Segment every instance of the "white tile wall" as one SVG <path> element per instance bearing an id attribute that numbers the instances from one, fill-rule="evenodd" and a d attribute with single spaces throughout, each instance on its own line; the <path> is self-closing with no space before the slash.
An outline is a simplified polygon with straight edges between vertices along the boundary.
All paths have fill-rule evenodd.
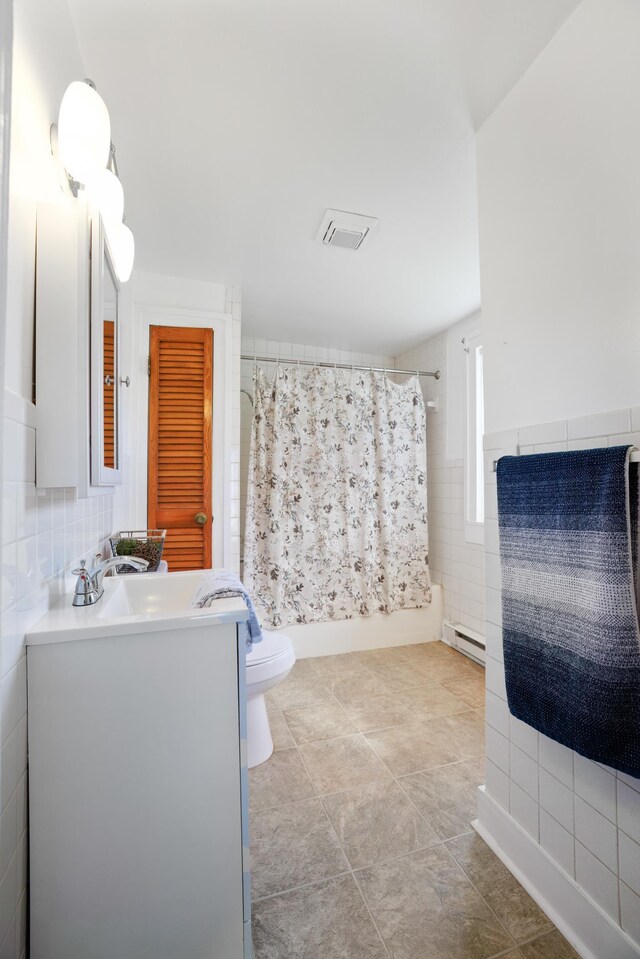
<path id="1" fill-rule="evenodd" d="M 396 357 L 396 367 L 402 369 L 440 370 L 440 379 L 422 378 L 421 383 L 425 400 L 438 400 L 438 412 L 427 410 L 429 541 L 430 569 L 433 581 L 442 584 L 445 619 L 468 626 L 481 634 L 485 632 L 485 595 L 484 546 L 466 542 L 464 534 L 464 460 L 447 460 L 445 450 L 447 413 L 446 390 L 447 364 L 447 335 L 443 333 L 431 338 L 417 347 Z"/>
<path id="2" fill-rule="evenodd" d="M 241 337 L 241 353 L 251 356 L 266 356 L 273 357 L 273 364 L 260 364 L 263 368 L 275 371 L 275 363 L 277 359 L 285 360 L 294 359 L 352 364 L 394 369 L 393 357 L 375 354 L 349 351 L 297 344 L 286 341 L 282 341 Z M 240 480 L 239 484 L 240 500 L 239 507 L 241 540 L 243 544 L 246 504 L 246 499 L 252 416 L 252 405 L 247 396 L 238 390 L 234 395 L 238 395 L 241 406 L 240 467 Z M 241 361 L 241 377 L 240 388 L 253 396 L 253 360 Z"/>
<path id="3" fill-rule="evenodd" d="M 487 761 L 486 789 L 541 845 L 563 870 L 577 882 L 630 936 L 640 943 L 640 781 L 582 757 L 511 717 L 506 721 L 506 693 L 500 628 L 501 624 L 498 525 L 495 517 L 485 519 L 487 647 Z M 506 454 L 536 452 L 555 449 L 575 449 L 632 443 L 640 445 L 640 423 L 640 408 L 636 407 L 485 436 L 485 487 L 488 503 L 495 503 L 495 480 L 493 461 Z"/>
<path id="4" fill-rule="evenodd" d="M 80 558 L 90 559 L 96 552 L 104 552 L 107 537 L 113 530 L 113 495 L 101 495 L 78 501 L 74 490 L 35 490 L 35 407 L 13 394 L 6 392 L 3 428 L 4 474 L 2 488 L 2 562 L 0 582 L 0 709 L 1 767 L 0 790 L 0 957 L 21 955 L 25 940 L 27 855 L 26 769 L 27 765 L 27 714 L 25 633 L 54 600 L 64 586 L 65 571 L 74 567 Z"/>

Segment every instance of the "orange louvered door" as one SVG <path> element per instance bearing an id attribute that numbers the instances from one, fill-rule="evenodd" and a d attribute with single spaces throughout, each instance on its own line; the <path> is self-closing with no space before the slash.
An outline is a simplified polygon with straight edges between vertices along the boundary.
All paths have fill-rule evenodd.
<path id="1" fill-rule="evenodd" d="M 115 424 L 116 378 L 115 349 L 115 322 L 106 320 L 103 324 L 103 427 L 104 467 L 117 468 L 115 452 L 116 447 Z"/>
<path id="2" fill-rule="evenodd" d="M 148 480 L 148 528 L 167 528 L 163 557 L 168 563 L 170 571 L 210 568 L 212 564 L 212 431 L 213 331 L 209 329 L 192 329 L 152 326 L 150 330 L 150 370 Z"/>

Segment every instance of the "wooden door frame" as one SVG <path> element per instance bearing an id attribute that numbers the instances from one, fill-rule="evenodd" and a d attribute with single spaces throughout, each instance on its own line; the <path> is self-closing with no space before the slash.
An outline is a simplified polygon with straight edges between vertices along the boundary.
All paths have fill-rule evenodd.
<path id="1" fill-rule="evenodd" d="M 230 503 L 232 464 L 231 459 L 234 403 L 232 390 L 233 362 L 233 320 L 231 314 L 217 313 L 140 304 L 136 308 L 136 328 L 140 337 L 139 349 L 135 352 L 140 358 L 139 380 L 142 385 L 138 394 L 137 413 L 135 420 L 138 425 L 136 463 L 134 483 L 134 515 L 147 517 L 148 398 L 149 400 L 147 365 L 150 326 L 168 326 L 212 329 L 214 338 L 213 377 L 213 412 L 212 435 L 213 452 L 212 479 L 213 503 L 212 566 L 233 569 L 236 562 L 231 552 L 232 519 L 230 515 Z"/>

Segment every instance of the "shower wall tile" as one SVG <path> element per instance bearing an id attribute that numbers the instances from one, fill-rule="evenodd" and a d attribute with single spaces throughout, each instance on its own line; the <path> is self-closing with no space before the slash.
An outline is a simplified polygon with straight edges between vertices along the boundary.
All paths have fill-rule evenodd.
<path id="1" fill-rule="evenodd" d="M 614 921 L 619 922 L 619 896 L 618 881 L 614 873 L 605 867 L 596 856 L 583 845 L 576 840 L 575 849 L 576 881 L 608 914 Z"/>
<path id="2" fill-rule="evenodd" d="M 620 883 L 620 897 L 621 919 L 622 928 L 637 942 L 640 942 L 640 897 L 638 896 L 623 883 Z"/>
<path id="3" fill-rule="evenodd" d="M 640 794 L 630 787 L 620 778 L 617 783 L 617 802 L 618 824 L 621 830 L 628 836 L 640 844 Z M 638 779 L 634 782 L 639 783 Z"/>
<path id="4" fill-rule="evenodd" d="M 567 874 L 574 878 L 575 874 L 575 842 L 573 834 L 562 826 L 550 815 L 544 809 L 540 809 L 540 845 L 564 870 Z"/>
<path id="5" fill-rule="evenodd" d="M 551 740 L 511 716 L 505 724 L 506 692 L 501 632 L 501 608 L 498 522 L 490 516 L 485 522 L 485 602 L 487 650 L 487 761 L 486 791 L 530 833 L 559 867 L 576 881 L 640 946 L 640 780 L 592 761 Z M 503 455 L 523 455 L 544 450 L 593 448 L 625 444 L 640 445 L 640 408 L 636 407 L 559 422 L 529 425 L 519 430 L 485 436 L 485 489 L 490 514 L 495 500 L 495 476 L 492 463 Z M 534 803 L 537 797 L 539 837 L 535 830 Z M 535 768 L 537 772 L 538 793 L 535 797 Z M 509 805 L 504 802 L 508 791 Z"/>
<path id="6" fill-rule="evenodd" d="M 509 810 L 509 775 L 488 759 L 485 761 L 485 787 L 494 800 L 500 804 L 504 809 Z"/>
<path id="7" fill-rule="evenodd" d="M 537 802 L 526 792 L 522 789 L 511 778 L 510 785 L 510 812 L 514 819 L 533 837 L 538 841 L 539 831 L 539 807 Z"/>
<path id="8" fill-rule="evenodd" d="M 438 411 L 427 408 L 427 455 L 430 571 L 433 581 L 443 586 L 444 619 L 469 627 L 484 635 L 485 631 L 484 560 L 484 549 L 482 545 L 466 542 L 464 534 L 464 460 L 446 460 L 446 434 L 447 412 L 446 394 L 447 374 L 447 333 L 434 337 L 395 358 L 396 369 L 440 370 L 440 379 L 422 377 L 421 384 L 425 401 L 437 400 Z"/>

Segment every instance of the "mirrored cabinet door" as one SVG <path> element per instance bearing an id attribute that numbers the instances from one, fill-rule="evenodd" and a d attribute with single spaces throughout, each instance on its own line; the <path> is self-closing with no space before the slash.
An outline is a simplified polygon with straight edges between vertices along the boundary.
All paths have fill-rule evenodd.
<path id="1" fill-rule="evenodd" d="M 119 286 L 112 263 L 108 243 L 100 217 L 96 214 L 92 223 L 91 312 L 91 483 L 95 486 L 109 486 L 121 482 L 121 452 L 119 349 Z"/>

